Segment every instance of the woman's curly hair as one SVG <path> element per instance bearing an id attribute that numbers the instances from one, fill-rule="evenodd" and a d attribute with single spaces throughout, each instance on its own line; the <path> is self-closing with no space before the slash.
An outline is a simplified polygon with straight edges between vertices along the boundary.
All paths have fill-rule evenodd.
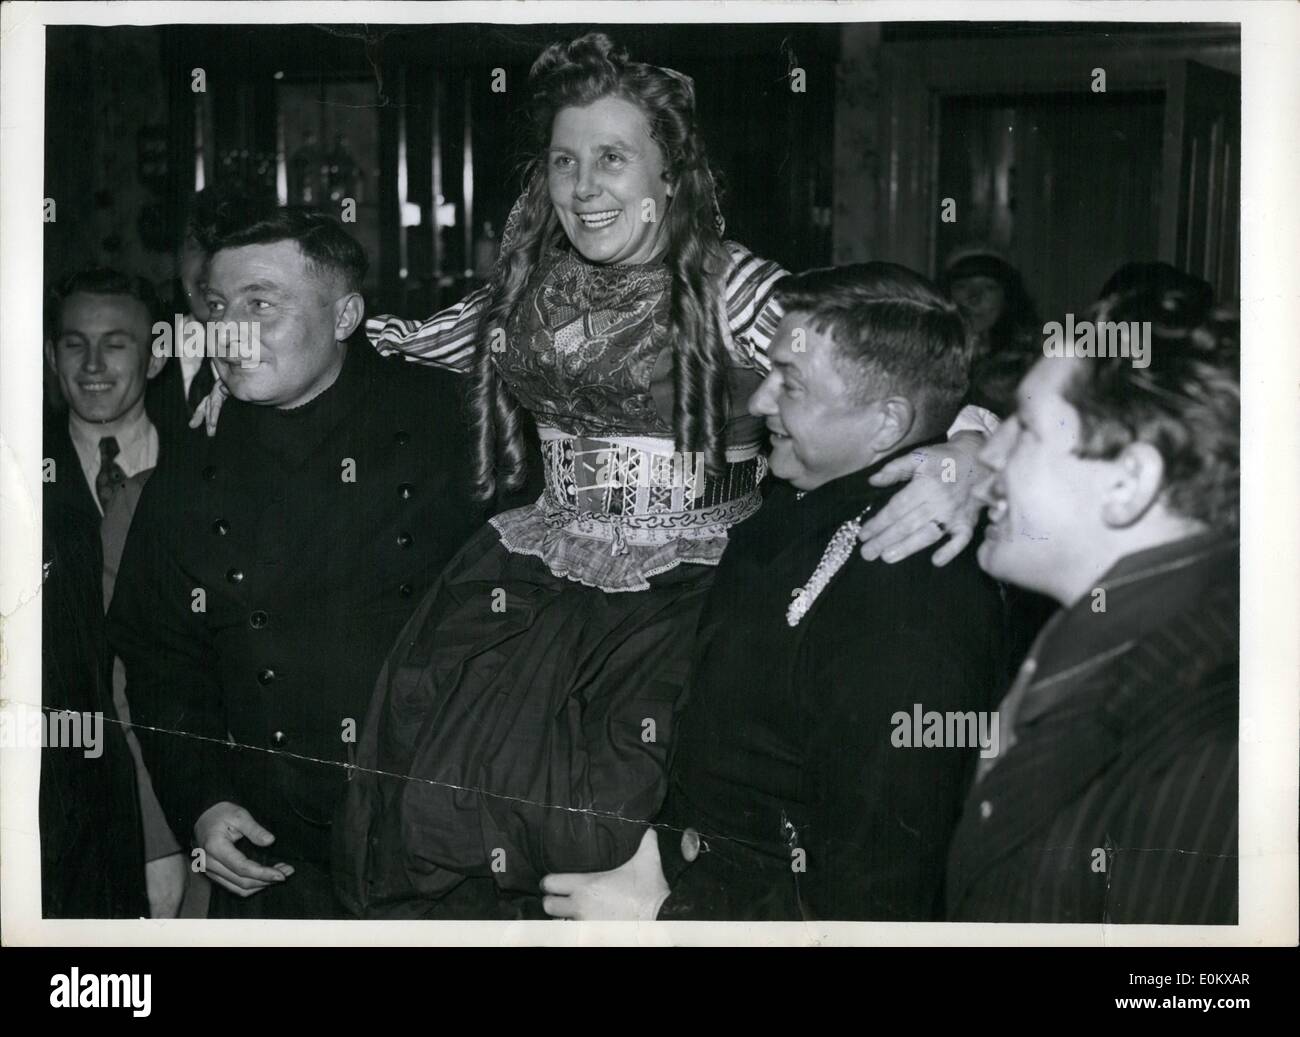
<path id="1" fill-rule="evenodd" d="M 524 193 L 511 214 L 478 331 L 470 398 L 475 427 L 474 456 L 475 492 L 478 499 L 490 500 L 499 489 L 519 489 L 525 477 L 524 411 L 493 365 L 493 339 L 499 340 L 545 250 L 566 241 L 548 194 L 546 158 L 554 116 L 564 107 L 585 106 L 611 95 L 631 102 L 645 114 L 650 135 L 662 152 L 665 180 L 674 186 L 663 221 L 667 246 L 664 261 L 671 275 L 670 322 L 674 367 L 674 436 L 677 451 L 701 451 L 710 470 L 719 471 L 724 464 L 727 366 L 721 297 L 726 254 L 716 222 L 715 186 L 695 120 L 694 87 L 686 76 L 646 63 L 633 61 L 604 34 L 594 33 L 546 47 L 529 73 L 531 149 Z"/>

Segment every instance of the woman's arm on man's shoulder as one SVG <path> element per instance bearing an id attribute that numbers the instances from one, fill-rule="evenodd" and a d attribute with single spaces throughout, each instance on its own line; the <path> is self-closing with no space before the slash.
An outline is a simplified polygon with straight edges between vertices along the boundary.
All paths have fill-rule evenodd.
<path id="1" fill-rule="evenodd" d="M 767 350 L 784 313 L 774 294 L 775 285 L 788 271 L 773 261 L 762 259 L 737 242 L 727 241 L 725 245 L 728 257 L 728 265 L 723 284 L 723 305 L 729 337 L 741 355 L 741 359 L 766 374 L 770 367 Z"/>
<path id="2" fill-rule="evenodd" d="M 488 302 L 489 286 L 485 285 L 471 293 L 462 300 L 424 320 L 411 320 L 388 315 L 380 315 L 367 318 L 365 326 L 366 334 L 372 346 L 382 355 L 400 354 L 407 360 L 466 373 L 470 368 L 481 315 Z"/>

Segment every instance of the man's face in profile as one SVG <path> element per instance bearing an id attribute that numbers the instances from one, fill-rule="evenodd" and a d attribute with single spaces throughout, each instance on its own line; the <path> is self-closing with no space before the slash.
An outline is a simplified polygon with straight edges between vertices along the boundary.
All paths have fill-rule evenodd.
<path id="1" fill-rule="evenodd" d="M 876 404 L 858 402 L 855 391 L 846 383 L 837 360 L 838 349 L 829 330 L 819 330 L 808 313 L 787 313 L 775 332 L 769 352 L 771 372 L 750 399 L 748 409 L 753 416 L 764 418 L 771 438 L 770 464 L 773 474 L 802 490 L 809 490 L 867 466 L 874 459 L 870 442 L 876 422 Z"/>
<path id="2" fill-rule="evenodd" d="M 295 241 L 289 240 L 222 249 L 212 256 L 208 271 L 205 299 L 211 321 L 240 324 L 239 335 L 250 335 L 255 323 L 259 348 L 250 352 L 257 362 L 245 367 L 238 350 L 227 350 L 228 359 L 216 358 L 221 377 L 236 398 L 249 402 L 287 408 L 303 404 L 330 386 L 342 363 L 342 341 L 353 328 L 340 326 L 336 304 L 350 294 L 340 278 L 311 266 Z"/>
<path id="3" fill-rule="evenodd" d="M 46 344 L 46 359 L 57 376 L 60 388 L 72 411 L 83 420 L 94 423 L 113 423 L 142 407 L 148 380 L 160 371 L 166 359 L 153 357 L 151 347 L 152 324 L 147 305 L 132 296 L 73 292 L 61 304 L 58 337 Z"/>
<path id="4" fill-rule="evenodd" d="M 1041 358 L 1018 387 L 1016 412 L 999 427 L 979 457 L 994 473 L 981 493 L 989 505 L 990 523 L 977 553 L 980 566 L 993 577 L 1062 599 L 1061 574 L 1073 571 L 1076 558 L 1093 553 L 1104 528 L 1101 515 L 1108 462 L 1078 456 L 1082 442 L 1080 417 L 1075 407 L 1063 395 L 1078 365 L 1094 362 L 1086 359 Z"/>

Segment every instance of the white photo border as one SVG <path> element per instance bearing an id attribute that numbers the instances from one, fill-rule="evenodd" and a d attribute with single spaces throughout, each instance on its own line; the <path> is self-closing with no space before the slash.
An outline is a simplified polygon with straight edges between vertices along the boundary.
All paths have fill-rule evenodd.
<path id="1" fill-rule="evenodd" d="M 45 26 L 210 23 L 599 23 L 1008 21 L 1240 23 L 1242 54 L 1242 518 L 1240 911 L 1236 926 L 1179 926 L 913 923 L 660 923 L 59 920 L 41 919 L 38 807 L 39 749 L 0 749 L 0 932 L 6 945 L 158 946 L 257 945 L 592 945 L 1187 946 L 1294 945 L 1297 941 L 1297 778 L 1300 756 L 1300 559 L 1296 530 L 1300 499 L 1300 433 L 1295 394 L 1300 381 L 1300 290 L 1292 253 L 1300 237 L 1300 208 L 1296 203 L 1300 148 L 1300 7 L 1287 2 L 1096 2 L 945 0 L 818 3 L 755 2 L 478 2 L 436 3 L 240 2 L 194 5 L 143 1 L 127 3 L 5 3 L 0 15 L 0 424 L 0 695 L 6 702 L 39 705 L 41 681 L 41 337 Z"/>

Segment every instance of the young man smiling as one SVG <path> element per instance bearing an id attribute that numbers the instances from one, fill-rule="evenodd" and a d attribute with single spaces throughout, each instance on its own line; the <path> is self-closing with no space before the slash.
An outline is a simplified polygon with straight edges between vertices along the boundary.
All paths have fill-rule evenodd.
<path id="1" fill-rule="evenodd" d="M 50 335 L 45 344 L 45 360 L 55 375 L 68 412 L 64 421 L 53 420 L 51 454 L 56 463 L 54 483 L 66 478 L 64 504 L 100 516 L 128 478 L 156 466 L 159 457 L 159 436 L 145 409 L 147 383 L 162 369 L 165 359 L 151 355 L 152 326 L 159 307 L 154 291 L 145 280 L 102 268 L 73 275 L 55 290 L 51 308 Z M 85 482 L 58 470 L 60 439 L 58 425 L 63 424 Z"/>
<path id="2" fill-rule="evenodd" d="M 1043 358 L 1019 386 L 1017 412 L 988 443 L 982 458 L 994 471 L 988 490 L 992 522 L 979 549 L 980 565 L 993 576 L 1050 596 L 1062 606 L 1042 631 L 1000 709 L 1004 723 L 1002 753 L 981 765 L 952 846 L 948 883 L 948 917 L 959 921 L 1196 924 L 1233 923 L 1237 912 L 1237 807 L 1239 396 L 1235 325 L 1203 321 L 1205 308 L 1184 292 L 1139 291 L 1105 299 L 1094 316 L 1101 321 L 1150 321 L 1158 328 L 1149 368 L 1137 368 L 1122 358 Z"/>
<path id="3" fill-rule="evenodd" d="M 88 530 L 97 580 L 101 581 L 105 602 L 111 596 L 121 550 L 139 493 L 164 451 L 172 449 L 181 432 L 175 427 L 162 436 L 147 410 L 147 391 L 166 361 L 151 350 L 153 322 L 161 307 L 149 281 L 103 267 L 74 274 L 59 285 L 52 294 L 45 355 L 67 413 L 47 406 L 45 437 L 47 454 L 54 465 L 45 491 L 45 510 L 63 513 L 57 521 L 77 524 Z M 125 735 L 135 764 L 144 835 L 145 873 L 151 915 L 171 918 L 180 907 L 189 871 L 160 808 L 133 733 Z M 130 720 L 119 665 L 112 675 L 113 701 L 120 719 Z M 120 728 L 113 724 L 110 739 L 121 739 Z M 53 630 L 62 642 L 64 632 Z"/>

